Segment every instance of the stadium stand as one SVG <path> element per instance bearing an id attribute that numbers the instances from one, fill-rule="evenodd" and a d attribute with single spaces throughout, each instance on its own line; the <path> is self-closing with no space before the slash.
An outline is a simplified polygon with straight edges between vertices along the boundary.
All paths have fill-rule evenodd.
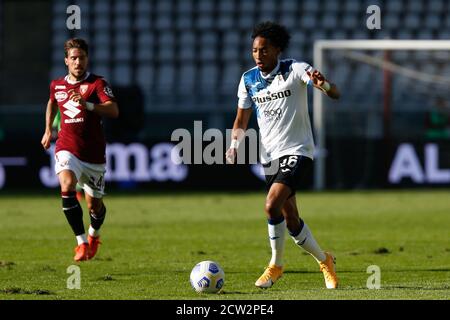
<path id="1" fill-rule="evenodd" d="M 291 44 L 285 55 L 313 63 L 312 51 L 314 41 L 320 39 L 450 39 L 450 2 L 443 0 L 377 0 L 339 0 L 262 0 L 257 2 L 233 0 L 224 1 L 218 0 L 141 0 L 125 1 L 113 0 L 77 1 L 59 0 L 53 2 L 53 47 L 51 78 L 65 73 L 60 54 L 63 41 L 70 36 L 83 36 L 89 40 L 92 48 L 91 63 L 93 70 L 108 77 L 114 85 L 125 87 L 136 85 L 143 91 L 146 112 L 209 111 L 229 111 L 234 109 L 237 86 L 241 73 L 253 66 L 250 52 L 252 27 L 258 22 L 268 19 L 278 20 L 289 28 L 293 36 Z M 371 81 L 382 82 L 382 71 L 372 66 L 348 61 L 342 65 L 342 57 L 328 57 L 337 67 L 330 67 L 327 75 L 337 83 L 343 92 L 348 93 L 354 101 L 381 99 L 381 89 L 367 90 Z M 82 16 L 82 30 L 71 32 L 62 27 L 67 16 L 65 9 L 70 4 L 77 4 L 83 7 Z M 418 62 L 428 72 L 436 71 L 436 66 L 426 65 L 424 53 L 399 52 L 392 55 L 393 61 L 410 61 L 406 64 L 414 69 Z M 367 6 L 378 4 L 382 9 L 382 30 L 370 30 L 366 28 Z M 409 99 L 404 90 L 394 94 L 393 100 L 420 107 L 423 99 Z M 409 79 L 395 79 L 394 85 L 409 85 L 419 92 L 430 89 L 414 85 Z M 361 111 L 372 108 L 370 103 L 358 106 Z M 442 65 L 448 67 L 448 54 L 442 57 L 447 63 Z M 349 105 L 341 105 L 345 110 Z"/>

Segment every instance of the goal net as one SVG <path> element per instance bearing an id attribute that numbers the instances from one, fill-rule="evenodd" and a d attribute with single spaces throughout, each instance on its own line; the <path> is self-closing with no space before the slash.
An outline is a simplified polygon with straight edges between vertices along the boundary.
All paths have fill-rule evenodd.
<path id="1" fill-rule="evenodd" d="M 316 158 L 314 172 L 314 186 L 317 191 L 326 188 L 364 188 L 389 186 L 389 171 L 392 166 L 392 155 L 400 143 L 410 143 L 415 146 L 431 141 L 450 141 L 450 41 L 444 40 L 320 40 L 314 44 L 314 67 L 323 72 L 328 79 L 337 84 L 342 96 L 338 101 L 331 100 L 315 89 L 313 99 L 313 123 L 316 145 Z M 450 184 L 450 171 L 444 171 L 438 166 L 450 168 L 450 163 L 445 163 L 450 156 L 441 149 L 441 156 L 437 155 L 432 170 L 449 175 L 448 182 Z M 423 182 L 427 182 L 427 168 L 423 168 L 424 156 L 419 152 L 418 161 L 412 160 L 404 166 L 416 166 L 417 171 L 422 170 Z M 415 176 L 409 177 L 405 173 L 405 181 L 414 180 Z M 441 183 L 448 181 L 441 177 Z"/>

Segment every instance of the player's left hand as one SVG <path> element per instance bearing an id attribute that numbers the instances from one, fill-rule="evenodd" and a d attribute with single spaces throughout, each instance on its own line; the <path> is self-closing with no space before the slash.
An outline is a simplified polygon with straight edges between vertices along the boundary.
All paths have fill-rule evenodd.
<path id="1" fill-rule="evenodd" d="M 312 73 L 308 71 L 307 70 L 307 74 L 313 82 L 314 85 L 317 86 L 321 87 L 324 83 L 326 81 L 325 77 L 318 71 L 316 70 Z"/>
<path id="2" fill-rule="evenodd" d="M 83 98 L 81 94 L 72 89 L 72 90 L 69 91 L 69 99 L 75 102 L 77 102 L 85 108 L 86 108 L 86 102 Z"/>

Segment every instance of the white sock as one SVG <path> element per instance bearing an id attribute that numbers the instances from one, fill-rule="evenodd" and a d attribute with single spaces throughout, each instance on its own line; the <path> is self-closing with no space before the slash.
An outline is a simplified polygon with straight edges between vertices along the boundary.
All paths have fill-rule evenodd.
<path id="1" fill-rule="evenodd" d="M 317 261 L 317 262 L 321 262 L 326 260 L 326 256 L 314 238 L 309 228 L 306 223 L 305 223 L 300 233 L 296 236 L 292 236 L 293 239 L 295 243 L 301 247 L 306 251 L 312 255 Z"/>
<path id="2" fill-rule="evenodd" d="M 81 235 L 76 236 L 76 238 L 78 245 L 80 245 L 84 243 L 88 243 L 87 239 L 85 234 L 81 234 Z"/>
<path id="3" fill-rule="evenodd" d="M 272 249 L 272 257 L 270 261 L 270 265 L 274 264 L 278 266 L 282 266 L 283 264 L 282 259 L 284 250 L 285 234 L 286 226 L 286 222 L 283 218 L 283 221 L 279 223 L 274 225 L 269 223 L 268 226 L 268 231 L 271 249 Z"/>
<path id="4" fill-rule="evenodd" d="M 100 235 L 100 230 L 95 230 L 90 224 L 89 228 L 89 232 L 88 230 L 90 236 L 93 237 L 99 237 Z"/>

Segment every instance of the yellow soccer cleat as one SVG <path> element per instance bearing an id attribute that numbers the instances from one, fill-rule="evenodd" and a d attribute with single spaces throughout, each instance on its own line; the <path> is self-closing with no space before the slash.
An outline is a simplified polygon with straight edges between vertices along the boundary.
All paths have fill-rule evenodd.
<path id="1" fill-rule="evenodd" d="M 255 282 L 255 286 L 259 287 L 260 288 L 269 288 L 282 276 L 283 272 L 283 266 L 269 265 L 259 279 Z"/>
<path id="2" fill-rule="evenodd" d="M 324 277 L 326 286 L 329 289 L 334 289 L 338 287 L 338 283 L 339 281 L 336 274 L 335 265 L 335 257 L 329 253 L 325 252 L 326 257 L 325 261 L 319 263 L 320 267 L 320 271 L 323 272 Z"/>

